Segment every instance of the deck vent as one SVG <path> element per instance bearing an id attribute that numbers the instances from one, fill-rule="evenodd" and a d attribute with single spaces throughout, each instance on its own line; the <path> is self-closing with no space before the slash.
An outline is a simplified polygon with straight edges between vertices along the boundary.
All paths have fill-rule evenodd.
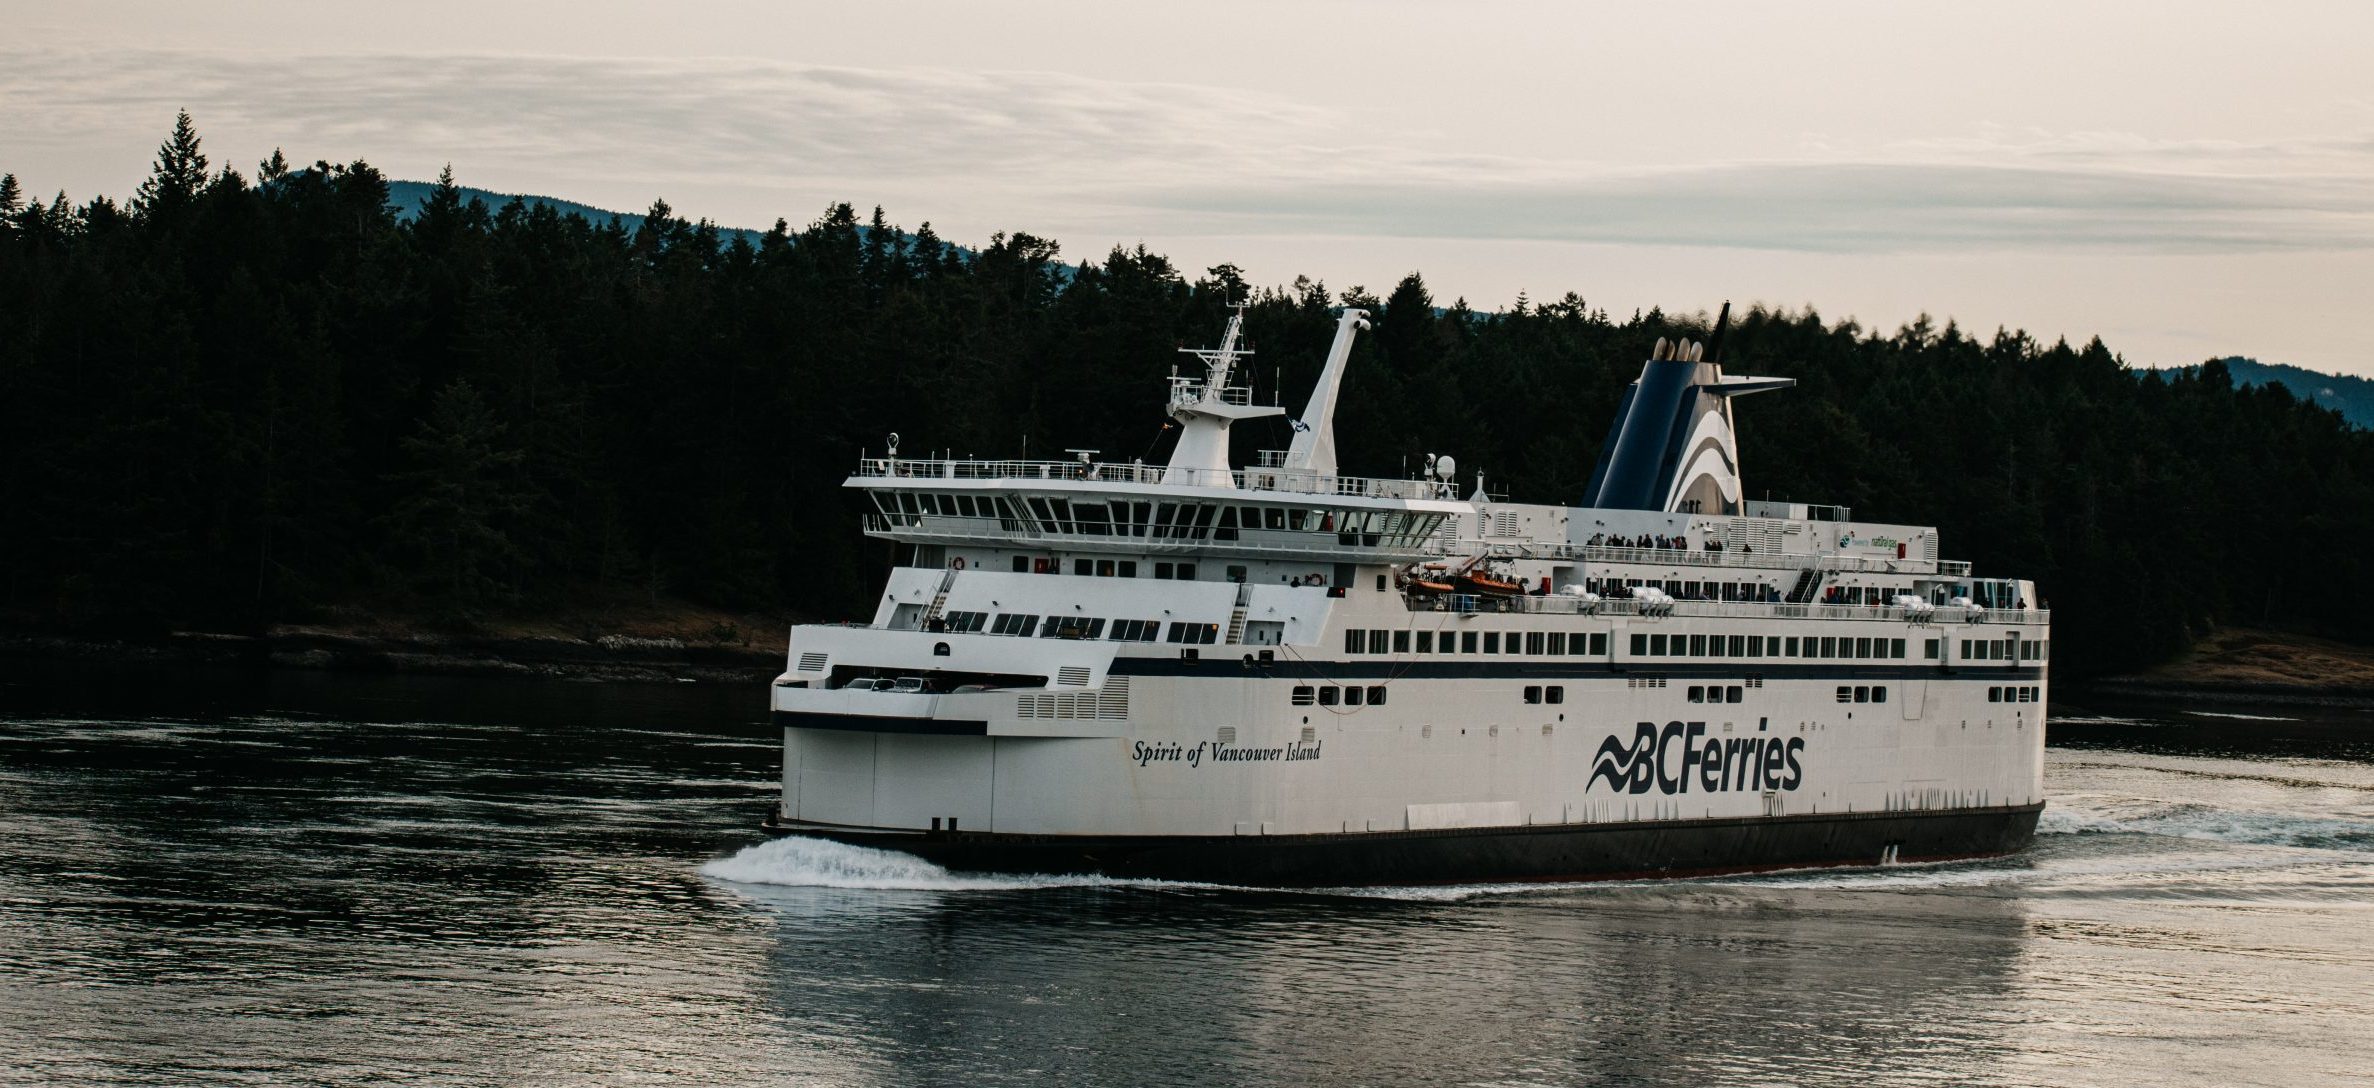
<path id="1" fill-rule="evenodd" d="M 823 652 L 808 652 L 800 655 L 798 670 L 805 672 L 820 672 L 824 670 L 830 656 Z"/>
<path id="2" fill-rule="evenodd" d="M 1108 677 L 1107 683 L 1101 692 L 1098 702 L 1097 717 L 1104 720 L 1126 720 L 1129 715 L 1129 677 Z"/>
<path id="3" fill-rule="evenodd" d="M 1057 671 L 1057 683 L 1066 686 L 1083 687 L 1087 685 L 1090 675 L 1090 668 L 1083 666 L 1060 666 Z"/>
<path id="4" fill-rule="evenodd" d="M 1314 727 L 1309 726 L 1305 726 L 1301 728 L 1300 739 L 1301 742 L 1307 744 L 1314 742 L 1316 739 L 1316 731 Z"/>
<path id="5" fill-rule="evenodd" d="M 1221 744 L 1236 744 L 1237 730 L 1232 726 L 1218 727 L 1216 738 L 1217 742 Z"/>

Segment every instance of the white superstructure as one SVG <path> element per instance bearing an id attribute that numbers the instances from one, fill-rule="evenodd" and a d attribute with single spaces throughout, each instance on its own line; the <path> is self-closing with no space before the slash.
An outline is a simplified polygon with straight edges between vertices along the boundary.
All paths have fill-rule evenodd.
<path id="1" fill-rule="evenodd" d="M 1335 391 L 1363 313 L 1348 310 L 1290 449 L 1232 468 L 1226 432 L 1235 419 L 1278 414 L 1230 383 L 1241 326 L 1168 391 L 1182 434 L 1169 464 L 866 457 L 848 482 L 875 501 L 864 531 L 897 544 L 899 557 L 870 623 L 796 627 L 772 700 L 784 733 L 783 798 L 773 828 L 913 851 L 958 867 L 1101 870 L 1275 883 L 1588 876 L 1885 861 L 2001 852 L 2024 843 L 2039 810 L 2049 628 L 2033 585 L 1943 559 L 1934 528 L 1858 521 L 1845 508 L 1741 501 L 1731 398 L 1789 382 L 1727 376 L 1693 344 L 1659 345 L 1611 431 L 1585 507 L 1512 503 L 1456 486 L 1447 456 L 1416 480 L 1339 475 L 1332 436 Z"/>

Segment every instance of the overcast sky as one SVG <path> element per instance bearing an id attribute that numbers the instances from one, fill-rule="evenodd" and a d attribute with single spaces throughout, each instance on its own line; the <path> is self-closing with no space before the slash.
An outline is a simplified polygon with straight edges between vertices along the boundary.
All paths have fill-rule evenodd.
<path id="1" fill-rule="evenodd" d="M 2135 365 L 2176 365 L 2224 354 L 2374 374 L 2364 317 L 2374 286 L 2374 3 L 1729 4 L 1073 2 L 669 5 L 412 0 L 399 4 L 0 1 L 0 165 L 37 193 L 129 195 L 179 107 L 192 110 L 214 162 L 248 168 L 279 146 L 294 160 L 367 158 L 393 177 L 427 179 L 449 161 L 464 184 L 636 211 L 663 196 L 681 213 L 733 226 L 800 225 L 843 199 L 966 243 L 1014 229 L 1057 238 L 1071 260 L 1142 242 L 1192 271 L 1230 260 L 1266 284 L 1304 275 L 1382 293 L 1408 271 L 1484 310 L 1573 291 L 1614 313 L 1765 301 L 1891 329 L 1924 310 L 1986 334 L 2000 325 L 2079 340 L 2097 333 Z"/>

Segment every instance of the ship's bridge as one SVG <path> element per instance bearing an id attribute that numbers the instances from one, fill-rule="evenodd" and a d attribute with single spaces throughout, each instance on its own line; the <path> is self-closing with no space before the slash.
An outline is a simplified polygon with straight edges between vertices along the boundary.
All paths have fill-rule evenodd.
<path id="1" fill-rule="evenodd" d="M 910 544 L 974 544 L 1012 548 L 1059 548 L 1069 551 L 1273 555 L 1374 563 L 1438 555 L 1449 519 L 1472 510 L 1445 481 L 1366 478 L 1273 466 L 1223 470 L 1094 461 L 923 459 L 864 458 L 846 485 L 868 490 L 877 510 L 866 523 L 867 534 Z"/>

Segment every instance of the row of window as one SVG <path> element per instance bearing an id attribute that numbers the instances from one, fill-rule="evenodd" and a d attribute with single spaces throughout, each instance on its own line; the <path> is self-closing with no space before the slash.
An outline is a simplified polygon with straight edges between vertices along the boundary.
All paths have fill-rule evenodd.
<path id="1" fill-rule="evenodd" d="M 1413 545 L 1431 535 L 1445 516 L 1433 513 L 1168 502 L 1151 502 L 933 493 L 885 490 L 871 493 L 879 511 L 896 525 L 916 525 L 925 517 L 996 518 L 1004 529 L 1093 536 L 1194 540 L 1207 539 L 1236 540 L 1240 529 L 1333 533 L 1369 544 Z"/>
<path id="2" fill-rule="evenodd" d="M 1219 624 L 1179 621 L 1166 624 L 1159 620 L 1116 619 L 1109 621 L 1096 617 L 1044 617 L 1034 614 L 998 614 L 952 609 L 939 618 L 940 629 L 957 633 L 987 632 L 999 635 L 1093 640 L 1104 639 L 1120 642 L 1152 642 L 1160 640 L 1178 644 L 1209 645 L 1217 642 Z"/>
<path id="3" fill-rule="evenodd" d="M 1385 705 L 1388 691 L 1385 686 L 1351 687 L 1299 685 L 1292 689 L 1292 705 Z M 1744 685 L 1692 685 L 1687 688 L 1688 703 L 1742 703 L 1744 696 Z M 1883 685 L 1843 685 L 1836 687 L 1836 702 L 1887 704 L 1889 689 Z M 1988 701 L 2028 703 L 2039 701 L 2039 686 L 1993 686 L 1988 689 Z M 1561 705 L 1564 701 L 1564 685 L 1525 685 L 1522 698 L 1527 705 Z M 1635 678 L 1630 686 L 1647 686 L 1643 681 L 1654 681 L 1653 686 L 1664 687 L 1663 678 Z M 1745 686 L 1761 686 L 1760 679 Z"/>
<path id="4" fill-rule="evenodd" d="M 1633 657 L 1780 658 L 1833 659 L 1905 659 L 1907 640 L 1881 637 L 1804 637 L 1635 633 L 1630 636 L 1630 650 Z"/>
<path id="5" fill-rule="evenodd" d="M 2015 644 L 2017 661 L 2043 661 L 2049 658 L 2049 640 L 1963 639 L 1961 643 L 1961 660 L 2012 660 Z"/>
<path id="6" fill-rule="evenodd" d="M 1335 706 L 1385 705 L 1387 701 L 1387 688 L 1383 686 L 1354 687 L 1330 685 L 1322 686 L 1300 685 L 1293 689 L 1291 700 L 1293 705 L 1308 705 Z"/>
<path id="7" fill-rule="evenodd" d="M 1782 595 L 1777 587 L 1762 582 L 1724 582 L 1685 579 L 1587 578 L 1584 583 L 1585 591 L 1613 597 L 1629 597 L 1631 589 L 1655 588 L 1678 600 L 1742 602 L 1779 602 Z"/>
<path id="8" fill-rule="evenodd" d="M 1347 654 L 1462 654 L 1556 656 L 1605 656 L 1608 645 L 1606 633 L 1460 631 L 1353 629 L 1345 631 L 1344 649 Z"/>

